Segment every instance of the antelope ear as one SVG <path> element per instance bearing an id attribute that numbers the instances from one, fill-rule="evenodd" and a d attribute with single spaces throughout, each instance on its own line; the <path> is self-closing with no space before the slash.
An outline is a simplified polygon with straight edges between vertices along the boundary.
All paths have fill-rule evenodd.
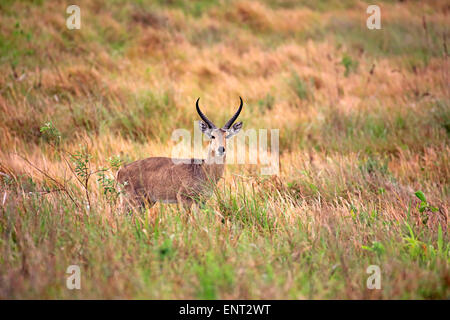
<path id="1" fill-rule="evenodd" d="M 211 138 L 211 130 L 206 123 L 202 121 L 198 121 L 200 130 L 202 133 L 206 135 L 210 138 Z"/>
<path id="2" fill-rule="evenodd" d="M 234 124 L 227 132 L 228 133 L 226 137 L 227 139 L 230 138 L 238 133 L 241 129 L 243 125 L 243 123 L 242 122 L 238 122 Z"/>

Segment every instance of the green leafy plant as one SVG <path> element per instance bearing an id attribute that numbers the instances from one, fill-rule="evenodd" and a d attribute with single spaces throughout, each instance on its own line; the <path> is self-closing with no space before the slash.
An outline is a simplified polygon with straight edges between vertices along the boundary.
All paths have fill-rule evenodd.
<path id="1" fill-rule="evenodd" d="M 421 201 L 418 205 L 417 207 L 419 211 L 422 215 L 422 222 L 423 224 L 427 224 L 429 216 L 429 215 L 425 213 L 430 212 L 436 212 L 439 210 L 438 208 L 433 206 L 428 203 L 425 196 L 423 192 L 419 190 L 420 191 L 415 192 L 416 197 Z"/>
<path id="2" fill-rule="evenodd" d="M 367 246 L 363 245 L 362 248 L 362 249 L 373 252 L 379 255 L 383 254 L 385 252 L 385 248 L 382 243 L 381 243 L 377 241 L 373 241 L 371 246 Z"/>
<path id="3" fill-rule="evenodd" d="M 423 192 L 419 190 L 420 191 L 415 192 L 416 197 L 420 200 L 421 200 L 420 204 L 418 206 L 419 212 L 421 212 L 421 213 L 426 211 L 437 212 L 439 209 L 436 207 L 430 205 L 427 201 L 425 196 Z"/>
<path id="4" fill-rule="evenodd" d="M 344 76 L 347 77 L 348 77 L 351 72 L 355 72 L 357 69 L 359 64 L 358 61 L 354 60 L 349 56 L 345 54 L 341 61 L 341 63 L 345 68 Z"/>
<path id="5" fill-rule="evenodd" d="M 103 194 L 109 203 L 115 204 L 121 192 L 120 190 L 118 181 L 109 172 L 110 170 L 114 172 L 118 170 L 123 163 L 123 160 L 118 155 L 108 159 L 109 165 L 110 163 L 110 168 L 100 168 L 98 172 L 97 171 L 98 178 L 97 180 L 99 184 Z"/>
<path id="6" fill-rule="evenodd" d="M 89 181 L 91 177 L 94 172 L 90 169 L 90 162 L 92 155 L 88 151 L 86 147 L 81 147 L 81 149 L 75 153 L 70 155 L 70 158 L 74 167 L 70 169 L 72 169 L 77 179 L 83 188 L 85 192 L 86 200 L 88 208 L 91 208 L 91 204 L 89 192 Z"/>
<path id="7" fill-rule="evenodd" d="M 48 142 L 52 142 L 56 144 L 59 144 L 61 140 L 61 134 L 59 130 L 51 123 L 53 122 L 47 122 L 42 126 L 40 127 L 40 131 L 42 134 L 44 139 Z"/>

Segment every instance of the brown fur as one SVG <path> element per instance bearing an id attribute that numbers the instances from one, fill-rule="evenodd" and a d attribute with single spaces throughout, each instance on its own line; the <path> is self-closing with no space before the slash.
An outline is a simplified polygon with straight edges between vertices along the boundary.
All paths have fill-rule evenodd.
<path id="1" fill-rule="evenodd" d="M 193 200 L 201 196 L 207 196 L 211 194 L 212 185 L 217 183 L 223 174 L 224 170 L 224 164 L 208 164 L 202 159 L 190 159 L 189 163 L 176 163 L 173 158 L 159 157 L 154 157 L 133 162 L 120 169 L 118 173 L 118 181 L 124 186 L 124 190 L 133 204 L 142 205 L 147 202 L 151 206 L 157 201 L 172 203 L 178 202 L 188 206 L 192 205 Z"/>

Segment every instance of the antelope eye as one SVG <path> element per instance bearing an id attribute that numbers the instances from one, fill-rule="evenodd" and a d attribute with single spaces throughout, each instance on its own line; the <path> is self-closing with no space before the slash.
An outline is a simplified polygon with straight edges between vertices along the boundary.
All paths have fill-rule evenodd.
<path id="1" fill-rule="evenodd" d="M 211 136 L 212 139 L 215 139 L 215 136 Z"/>

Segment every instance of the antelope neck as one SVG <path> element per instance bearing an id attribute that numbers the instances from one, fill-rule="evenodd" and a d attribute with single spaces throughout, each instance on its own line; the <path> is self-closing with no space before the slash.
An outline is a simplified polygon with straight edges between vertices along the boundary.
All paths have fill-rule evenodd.
<path id="1" fill-rule="evenodd" d="M 205 170 L 210 177 L 215 179 L 216 181 L 221 178 L 223 174 L 226 160 L 226 155 L 221 156 L 221 162 L 223 163 L 216 163 L 216 158 L 215 151 L 211 149 L 208 153 L 208 157 L 206 162 L 204 163 L 205 169 Z"/>

